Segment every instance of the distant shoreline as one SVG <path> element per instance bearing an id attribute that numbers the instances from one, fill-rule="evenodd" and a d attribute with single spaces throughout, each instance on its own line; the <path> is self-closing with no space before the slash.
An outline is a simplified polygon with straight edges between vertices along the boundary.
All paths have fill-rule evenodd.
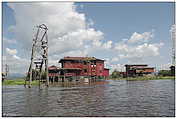
<path id="1" fill-rule="evenodd" d="M 126 78 L 119 77 L 121 78 L 111 78 L 108 80 L 123 80 L 132 81 L 147 80 L 168 80 L 172 79 L 175 80 L 175 77 L 173 76 L 167 76 L 161 77 L 163 76 L 159 77 L 138 77 L 134 78 L 130 77 Z M 25 84 L 25 80 L 22 78 L 18 78 L 20 79 L 12 79 L 4 80 L 2 83 L 2 85 L 24 85 Z M 32 85 L 38 85 L 38 81 L 36 80 L 34 81 L 32 81 Z"/>
<path id="2" fill-rule="evenodd" d="M 175 81 L 175 77 L 173 76 L 156 76 L 158 77 L 155 76 L 153 77 L 138 77 L 132 78 L 134 77 L 121 78 L 123 77 L 117 78 L 112 78 L 109 80 L 129 80 L 133 81 L 140 80 L 165 80 L 174 79 Z"/>

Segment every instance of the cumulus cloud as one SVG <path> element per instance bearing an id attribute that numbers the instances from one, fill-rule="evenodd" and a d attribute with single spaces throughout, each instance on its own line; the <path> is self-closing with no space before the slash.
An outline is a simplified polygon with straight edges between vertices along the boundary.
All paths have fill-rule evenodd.
<path id="1" fill-rule="evenodd" d="M 78 13 L 76 10 L 76 5 L 72 2 L 50 3 L 44 2 L 40 2 L 42 3 L 8 3 L 8 6 L 13 9 L 16 22 L 15 26 L 11 26 L 11 28 L 16 28 L 15 32 L 16 38 L 17 39 L 19 44 L 20 42 L 27 52 L 28 53 L 31 49 L 32 40 L 36 31 L 36 29 L 34 29 L 34 26 L 38 25 L 43 23 L 47 25 L 49 29 L 48 31 L 49 47 L 49 56 L 55 55 L 56 54 L 60 54 L 68 52 L 78 51 L 79 50 L 83 52 L 85 52 L 80 54 L 85 54 L 83 53 L 87 52 L 82 49 L 88 46 L 89 47 L 101 47 L 103 44 L 102 39 L 104 38 L 104 34 L 102 32 L 90 27 L 94 24 L 93 20 L 89 19 L 87 23 L 87 21 L 84 13 Z M 111 42 L 109 42 L 105 44 L 104 45 L 105 48 L 109 48 L 111 44 Z"/>
<path id="2" fill-rule="evenodd" d="M 110 66 L 111 70 L 110 71 L 111 73 L 115 70 L 122 72 L 126 71 L 125 70 L 125 68 L 124 64 L 111 64 Z"/>
<path id="3" fill-rule="evenodd" d="M 94 29 L 89 27 L 87 28 L 89 24 L 93 25 L 93 21 L 91 19 L 87 24 L 85 14 L 79 13 L 76 11 L 76 7 L 73 2 L 53 3 L 45 3 L 41 2 L 43 3 L 9 3 L 8 5 L 13 9 L 15 17 L 16 23 L 15 28 L 17 29 L 15 32 L 17 39 L 22 43 L 26 50 L 30 51 L 30 45 L 35 32 L 36 32 L 35 29 L 31 29 L 35 26 L 44 23 L 48 26 L 49 30 L 48 29 L 49 43 L 49 49 L 51 49 L 49 53 L 55 53 L 57 52 L 58 54 L 63 53 L 67 51 L 72 51 L 79 48 L 83 46 L 85 41 L 90 40 L 92 40 L 93 44 L 93 45 L 100 46 L 100 41 L 103 37 L 103 33 L 101 31 L 97 31 Z"/>
<path id="4" fill-rule="evenodd" d="M 18 51 L 15 49 L 6 48 L 6 55 L 2 56 L 3 57 L 2 60 L 3 65 L 8 64 L 10 69 L 10 73 L 26 73 L 27 71 L 28 66 L 29 62 L 30 61 L 24 58 L 22 58 L 18 56 L 17 57 Z"/>
<path id="5" fill-rule="evenodd" d="M 9 72 L 12 73 L 21 73 L 25 74 L 27 72 L 29 65 L 29 60 L 21 58 L 16 55 L 11 56 L 13 55 L 5 55 L 7 56 L 2 56 L 4 57 L 3 60 L 3 64 L 8 64 L 9 66 Z"/>
<path id="6" fill-rule="evenodd" d="M 100 31 L 95 31 L 94 29 L 90 28 L 88 29 L 80 29 L 76 31 L 71 32 L 66 35 L 65 35 L 62 37 L 56 38 L 58 39 L 53 39 L 53 43 L 56 45 L 52 45 L 50 52 L 51 53 L 62 53 L 69 52 L 75 50 L 82 49 L 87 45 L 91 45 L 99 47 L 102 44 L 100 40 L 104 39 L 103 38 L 103 33 Z"/>
<path id="7" fill-rule="evenodd" d="M 128 43 L 134 43 L 143 42 L 147 42 L 153 38 L 154 36 L 153 32 L 145 32 L 141 34 L 136 32 L 134 32 L 128 41 Z"/>
<path id="8" fill-rule="evenodd" d="M 120 59 L 125 59 L 125 58 L 130 60 L 137 61 L 142 61 L 144 58 L 158 56 L 160 55 L 160 48 L 165 44 L 161 42 L 159 43 L 152 43 L 150 42 L 151 40 L 154 36 L 153 32 L 145 32 L 141 34 L 134 32 L 130 38 L 130 39 L 123 40 L 115 44 L 114 50 L 118 51 L 119 55 L 118 55 Z M 133 45 L 131 44 L 129 43 L 133 43 Z"/>
<path id="9" fill-rule="evenodd" d="M 112 47 L 112 43 L 114 42 L 110 41 L 107 41 L 107 42 L 103 44 L 103 48 L 107 49 L 111 49 Z"/>
<path id="10" fill-rule="evenodd" d="M 6 50 L 7 54 L 12 55 L 16 55 L 17 54 L 17 50 L 15 49 L 6 48 Z"/>

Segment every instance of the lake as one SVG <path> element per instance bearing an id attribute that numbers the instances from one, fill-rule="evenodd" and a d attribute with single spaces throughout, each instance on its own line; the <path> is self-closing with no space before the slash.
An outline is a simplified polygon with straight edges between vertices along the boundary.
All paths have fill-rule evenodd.
<path id="1" fill-rule="evenodd" d="M 63 86 L 53 85 L 48 88 L 45 88 L 41 90 L 36 86 L 32 86 L 32 88 L 26 88 L 22 85 L 14 86 L 6 86 L 8 85 L 2 87 L 2 108 L 3 116 L 8 116 L 12 117 L 17 116 L 33 116 L 37 117 L 42 116 L 61 116 L 66 117 L 78 116 L 76 117 L 85 116 L 102 116 L 137 117 L 146 116 L 150 117 L 154 116 L 175 117 L 175 80 L 152 80 L 136 81 L 114 80 L 109 80 L 105 82 L 99 82 L 90 84 L 71 86 Z"/>

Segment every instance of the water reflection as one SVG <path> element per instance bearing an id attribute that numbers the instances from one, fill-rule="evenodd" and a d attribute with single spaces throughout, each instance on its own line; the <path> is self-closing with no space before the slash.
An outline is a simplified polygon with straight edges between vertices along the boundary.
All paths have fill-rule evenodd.
<path id="1" fill-rule="evenodd" d="M 114 81 L 110 80 L 109 82 L 101 82 L 89 84 L 79 84 L 75 85 L 67 84 L 56 84 L 52 85 L 47 89 L 39 90 L 37 86 L 30 89 L 22 86 L 3 86 L 3 106 L 2 108 L 4 116 L 174 116 L 175 109 L 174 90 L 174 80 L 163 80 L 141 81 Z"/>

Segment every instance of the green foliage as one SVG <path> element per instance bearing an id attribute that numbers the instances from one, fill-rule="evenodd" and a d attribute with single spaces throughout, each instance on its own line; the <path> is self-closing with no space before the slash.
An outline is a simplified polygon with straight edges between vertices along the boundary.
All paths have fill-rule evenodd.
<path id="1" fill-rule="evenodd" d="M 105 78 L 101 76 L 96 77 L 100 80 L 103 80 Z"/>
<path id="2" fill-rule="evenodd" d="M 158 75 L 163 76 L 170 76 L 171 75 L 171 71 L 169 70 L 160 70 L 158 74 Z"/>
<path id="3" fill-rule="evenodd" d="M 35 78 L 38 74 L 39 76 L 39 71 L 38 71 L 34 69 L 32 69 L 32 79 L 35 80 Z M 42 74 L 41 78 L 43 79 L 46 79 L 46 76 L 47 74 L 43 69 Z M 30 75 L 28 73 L 27 77 L 29 80 Z"/>
<path id="4" fill-rule="evenodd" d="M 121 77 L 121 75 L 119 71 L 115 70 L 114 70 L 111 75 L 111 78 L 117 78 Z"/>
<path id="5" fill-rule="evenodd" d="M 25 80 L 23 79 L 15 79 L 11 80 L 5 80 L 3 81 L 3 85 L 24 85 L 25 84 Z M 38 81 L 37 80 L 33 80 L 35 81 L 32 81 L 32 85 L 38 85 Z"/>

